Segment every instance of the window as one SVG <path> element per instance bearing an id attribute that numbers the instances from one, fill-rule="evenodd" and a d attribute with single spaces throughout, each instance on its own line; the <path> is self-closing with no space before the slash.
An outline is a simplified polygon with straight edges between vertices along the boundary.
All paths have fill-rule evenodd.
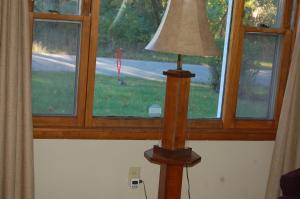
<path id="1" fill-rule="evenodd" d="M 87 51 L 90 34 L 90 2 L 85 0 L 71 0 L 65 1 L 57 0 L 53 1 L 43 0 L 29 1 L 32 12 L 32 76 L 32 91 L 33 121 L 35 127 L 44 126 L 75 127 L 81 126 L 84 119 L 83 113 L 85 108 L 86 77 L 88 60 L 88 51 Z"/>
<path id="2" fill-rule="evenodd" d="M 162 70 L 168 66 L 160 66 L 159 60 L 163 58 L 168 59 L 175 59 L 172 55 L 154 53 L 144 50 L 144 48 L 155 32 L 159 24 L 164 11 L 165 5 L 161 4 L 153 5 L 159 1 L 136 0 L 128 1 L 119 1 L 101 0 L 99 20 L 100 19 L 96 65 L 96 74 L 94 98 L 93 116 L 104 116 L 141 117 L 145 118 L 149 117 L 148 108 L 156 105 L 159 109 L 163 109 L 165 84 Z M 155 6 L 157 6 L 157 10 L 153 11 Z M 119 61 L 118 66 L 116 66 L 116 61 Z"/>
<path id="3" fill-rule="evenodd" d="M 51 1 L 47 0 L 34 0 L 34 12 L 39 13 L 57 13 L 67 15 L 81 15 L 81 10 L 82 4 L 81 0 L 70 0 L 66 1 L 56 0 Z"/>
<path id="4" fill-rule="evenodd" d="M 274 107 L 277 88 L 279 67 L 279 61 L 278 57 L 280 54 L 281 35 L 258 33 L 245 33 L 244 45 L 240 76 L 237 109 L 236 116 L 239 118 L 251 118 L 272 119 L 274 115 Z"/>
<path id="5" fill-rule="evenodd" d="M 143 49 L 156 31 L 167 5 L 167 0 L 130 0 L 126 1 L 118 0 L 37 0 L 29 1 L 32 15 L 32 90 L 35 137 L 52 138 L 98 138 L 121 139 L 154 139 L 159 137 L 164 108 L 165 80 L 162 71 L 175 68 L 176 55 L 148 51 Z M 191 84 L 189 108 L 189 128 L 191 139 L 270 139 L 274 138 L 286 81 L 293 42 L 297 2 L 282 0 L 207 0 L 207 7 L 210 29 L 221 53 L 219 57 L 210 58 L 183 56 L 183 68 L 196 74 Z"/>
<path id="6" fill-rule="evenodd" d="M 34 23 L 32 60 L 32 65 L 33 101 L 33 114 L 38 115 L 74 115 L 76 111 L 77 76 L 78 66 L 80 54 L 79 52 L 80 46 L 80 34 L 81 24 L 77 22 L 58 21 L 48 20 L 35 20 Z"/>
<path id="7" fill-rule="evenodd" d="M 173 54 L 161 53 L 148 51 L 144 49 L 149 42 L 159 26 L 162 17 L 168 3 L 161 1 L 136 0 L 128 1 L 116 1 L 102 0 L 100 8 L 98 43 L 96 63 L 96 79 L 95 79 L 93 116 L 112 116 L 141 117 L 146 118 L 153 117 L 151 113 L 151 107 L 156 107 L 162 111 L 153 116 L 163 116 L 165 85 L 165 78 L 162 74 L 164 70 L 175 69 L 177 56 Z M 220 88 L 222 71 L 226 66 L 226 59 L 227 45 L 229 38 L 230 16 L 226 13 L 233 8 L 225 1 L 219 1 L 211 0 L 207 2 L 211 28 L 221 52 L 219 57 L 211 58 L 184 56 L 184 69 L 189 70 L 195 73 L 196 77 L 192 79 L 189 115 L 190 118 L 220 118 L 221 114 L 222 98 L 222 92 L 219 92 Z M 223 50 L 225 54 L 223 61 Z M 119 61 L 118 66 L 115 65 Z"/>

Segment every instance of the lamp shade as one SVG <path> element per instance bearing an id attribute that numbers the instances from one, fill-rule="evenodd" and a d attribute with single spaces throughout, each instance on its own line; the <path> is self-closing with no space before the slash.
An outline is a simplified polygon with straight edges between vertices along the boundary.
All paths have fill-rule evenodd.
<path id="1" fill-rule="evenodd" d="M 169 0 L 166 10 L 161 23 L 158 29 L 150 42 L 145 49 L 150 50 L 156 51 L 173 53 L 185 55 L 198 56 L 217 56 L 219 53 L 209 29 L 207 14 L 206 9 L 206 0 Z"/>

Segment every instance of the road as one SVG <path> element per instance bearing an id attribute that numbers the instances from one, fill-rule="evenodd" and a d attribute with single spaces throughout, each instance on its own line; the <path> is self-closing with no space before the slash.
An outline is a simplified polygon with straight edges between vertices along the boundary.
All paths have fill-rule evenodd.
<path id="1" fill-rule="evenodd" d="M 163 62 L 136 60 L 122 59 L 121 77 L 125 77 L 128 76 L 132 77 L 136 77 L 151 80 L 161 81 L 166 77 L 161 73 L 169 69 L 176 69 L 176 63 Z M 75 71 L 76 61 L 76 57 L 68 55 L 42 54 L 38 53 L 33 53 L 32 62 L 32 71 Z M 209 70 L 209 66 L 190 64 L 184 64 L 183 68 L 192 72 L 196 74 L 196 77 L 191 79 L 193 82 L 202 83 L 210 83 L 211 75 Z M 114 58 L 106 58 L 98 57 L 96 60 L 96 74 L 102 74 L 108 76 L 117 76 L 116 62 Z M 257 77 L 256 82 L 260 84 L 269 85 L 271 78 L 271 70 L 261 70 Z"/>
<path id="2" fill-rule="evenodd" d="M 165 77 L 162 72 L 169 69 L 176 69 L 176 63 L 136 60 L 122 59 L 122 60 L 121 76 L 124 77 L 128 76 L 141 78 L 149 80 L 155 80 L 162 81 Z M 33 53 L 32 64 L 32 69 L 35 71 L 75 71 L 76 61 L 76 57 L 68 55 L 42 54 Z M 116 62 L 114 58 L 102 58 L 98 57 L 96 60 L 96 74 L 102 74 L 108 76 L 117 76 Z M 204 66 L 189 64 L 184 65 L 184 70 L 189 70 L 196 74 L 196 77 L 192 79 L 195 82 L 208 83 L 211 76 L 209 70 L 209 66 Z"/>

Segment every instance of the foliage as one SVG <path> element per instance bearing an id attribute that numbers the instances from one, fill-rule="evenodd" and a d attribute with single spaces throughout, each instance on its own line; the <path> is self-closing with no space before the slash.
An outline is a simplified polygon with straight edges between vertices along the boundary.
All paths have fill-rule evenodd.
<path id="1" fill-rule="evenodd" d="M 47 21 L 34 21 L 33 44 L 33 50 L 43 49 L 43 51 L 51 53 L 63 54 L 76 55 L 78 51 L 80 43 L 80 23 L 74 23 Z"/>
<path id="2" fill-rule="evenodd" d="M 277 37 L 275 36 L 268 36 L 257 34 L 253 34 L 249 33 L 245 35 L 244 50 L 244 54 L 242 63 L 241 67 L 241 71 L 239 89 L 239 97 L 246 98 L 259 98 L 256 80 L 257 76 L 261 69 L 261 62 L 273 63 L 274 57 L 274 52 L 276 51 L 276 47 Z M 271 71 L 271 68 L 267 69 Z M 265 97 L 269 95 L 264 95 Z"/>
<path id="3" fill-rule="evenodd" d="M 99 41 L 98 45 L 100 50 L 100 56 L 104 48 L 106 52 L 110 52 L 110 56 L 113 56 L 114 48 L 123 48 L 123 51 L 136 51 L 137 53 L 145 47 L 145 46 L 150 40 L 152 36 L 155 32 L 159 24 L 157 21 L 155 16 L 162 17 L 163 11 L 163 7 L 162 2 L 158 0 L 145 1 L 137 0 L 103 0 L 101 4 L 101 11 L 99 31 Z M 158 11 L 153 9 L 155 3 L 159 5 L 161 9 Z"/>
<path id="4" fill-rule="evenodd" d="M 228 0 L 209 0 L 207 3 L 207 12 L 209 21 L 210 29 L 215 39 L 224 39 L 225 35 L 226 24 L 226 20 L 228 7 Z"/>
<path id="5" fill-rule="evenodd" d="M 218 48 L 221 54 L 222 54 L 224 46 L 225 36 L 226 26 L 226 22 L 228 7 L 228 0 L 209 0 L 207 4 L 207 10 L 209 22 L 210 29 L 215 39 Z M 210 84 L 213 89 L 218 93 L 219 91 L 221 74 L 222 66 L 222 56 L 220 55 L 221 56 L 210 58 L 210 59 L 209 63 L 211 75 L 211 82 Z"/>
<path id="6" fill-rule="evenodd" d="M 37 12 L 43 12 L 56 11 L 63 14 L 72 14 L 77 15 L 79 14 L 79 10 L 80 4 L 78 0 L 35 0 L 34 3 L 34 10 Z"/>
<path id="7" fill-rule="evenodd" d="M 245 3 L 244 20 L 244 24 L 249 26 L 253 26 L 272 27 L 278 25 L 277 17 L 277 13 L 280 1 L 278 0 L 246 0 Z"/>
<path id="8" fill-rule="evenodd" d="M 70 23 L 66 22 L 41 20 L 37 20 L 34 22 L 33 39 L 33 50 L 41 50 L 45 52 L 52 53 L 67 54 L 76 55 L 78 51 L 80 43 L 80 23 Z M 56 11 L 62 14 L 71 15 L 78 15 L 80 10 L 80 5 L 79 0 L 34 0 L 34 12 L 51 12 Z"/>
<path id="9" fill-rule="evenodd" d="M 253 39 L 246 41 L 246 47 L 244 50 L 243 62 L 241 71 L 240 93 L 243 97 L 247 92 L 247 95 L 252 95 L 256 92 L 252 92 L 253 88 L 249 88 L 252 86 L 253 87 L 257 75 L 262 67 L 259 63 L 273 56 L 269 54 L 275 52 L 269 50 L 265 51 L 261 48 L 263 44 L 267 50 L 268 45 L 269 46 L 273 44 L 266 42 L 267 38 L 260 40 L 254 40 L 257 38 L 253 38 Z M 277 18 L 276 20 L 279 0 L 246 0 L 245 3 L 244 16 L 243 20 L 245 25 L 252 26 L 271 27 L 277 25 Z M 222 51 L 224 47 L 223 43 L 225 38 L 226 19 L 227 13 L 227 7 L 228 1 L 222 0 L 209 0 L 208 3 L 208 14 L 210 26 L 215 39 L 218 44 L 220 51 Z M 211 84 L 212 88 L 218 92 L 220 83 L 221 67 L 221 63 L 222 57 L 218 57 L 213 60 L 210 64 L 210 70 L 212 75 Z M 253 57 L 256 57 L 257 59 L 253 61 Z M 268 60 L 271 64 L 273 60 Z"/>

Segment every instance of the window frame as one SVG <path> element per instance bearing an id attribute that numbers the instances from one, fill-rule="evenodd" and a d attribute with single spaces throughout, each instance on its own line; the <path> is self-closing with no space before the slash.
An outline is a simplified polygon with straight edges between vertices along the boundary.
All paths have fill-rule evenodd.
<path id="1" fill-rule="evenodd" d="M 230 56 L 227 78 L 227 87 L 232 88 L 225 90 L 224 103 L 228 105 L 224 107 L 224 112 L 223 119 L 225 128 L 250 129 L 268 129 L 273 130 L 275 137 L 275 132 L 277 128 L 281 108 L 288 74 L 291 56 L 292 39 L 296 36 L 294 34 L 290 29 L 290 24 L 292 5 L 292 1 L 288 1 L 288 0 L 284 2 L 284 9 L 282 23 L 281 27 L 277 28 L 272 28 L 268 29 L 264 28 L 248 27 L 243 26 L 242 18 L 244 5 L 244 0 L 243 0 L 236 4 L 237 8 L 236 11 L 240 11 L 235 18 L 234 26 L 235 28 L 231 38 L 239 38 L 232 41 L 232 46 L 238 46 L 235 48 L 231 48 L 232 57 Z M 236 111 L 238 92 L 238 87 L 240 75 L 240 69 L 242 58 L 242 51 L 244 42 L 244 35 L 249 32 L 254 33 L 271 33 L 278 34 L 282 35 L 282 42 L 281 40 L 282 50 L 281 57 L 279 60 L 279 64 L 280 70 L 278 80 L 277 94 L 275 102 L 275 107 L 273 120 L 253 120 L 239 119 L 235 117 Z M 298 14 L 299 12 L 299 2 L 298 4 Z M 238 59 L 233 59 L 234 56 Z"/>
<path id="2" fill-rule="evenodd" d="M 227 65 L 227 71 L 225 79 L 223 110 L 220 119 L 191 119 L 188 123 L 188 130 L 190 139 L 195 140 L 274 140 L 279 119 L 291 58 L 292 47 L 295 40 L 295 31 L 292 31 L 290 21 L 292 12 L 293 1 L 287 0 L 284 1 L 283 21 L 280 28 L 267 28 L 245 27 L 242 20 L 245 0 L 234 0 L 233 5 L 233 11 Z M 73 20 L 82 22 L 79 75 L 78 73 L 77 112 L 76 116 L 33 116 L 34 132 L 34 138 L 79 139 L 132 139 L 136 140 L 155 139 L 159 139 L 162 125 L 162 119 L 126 117 L 93 117 L 93 110 L 94 90 L 98 29 L 98 18 L 100 11 L 100 0 L 82 0 L 82 12 L 80 16 L 75 16 L 55 14 L 33 13 L 33 1 L 29 0 L 31 27 L 34 19 Z M 236 112 L 239 80 L 240 76 L 240 69 L 242 58 L 244 34 L 248 32 L 261 33 L 273 33 L 282 35 L 282 51 L 280 60 L 280 68 L 274 114 L 274 120 L 249 120 L 236 118 Z M 299 18 L 300 8 L 300 4 L 298 1 L 295 18 Z"/>
<path id="3" fill-rule="evenodd" d="M 88 59 L 88 51 L 84 50 L 89 47 L 90 29 L 90 0 L 82 0 L 81 15 L 69 15 L 46 13 L 35 13 L 33 10 L 34 2 L 33 0 L 29 0 L 30 17 L 31 21 L 31 30 L 33 30 L 33 26 L 34 20 L 39 19 L 45 20 L 64 21 L 75 21 L 81 23 L 80 43 L 79 56 L 80 54 L 79 68 L 76 81 L 77 88 L 76 97 L 76 109 L 75 116 L 33 116 L 33 122 L 34 128 L 47 127 L 82 127 L 84 120 L 84 115 L 80 113 L 85 111 L 86 98 L 85 98 L 87 78 L 86 78 Z"/>

